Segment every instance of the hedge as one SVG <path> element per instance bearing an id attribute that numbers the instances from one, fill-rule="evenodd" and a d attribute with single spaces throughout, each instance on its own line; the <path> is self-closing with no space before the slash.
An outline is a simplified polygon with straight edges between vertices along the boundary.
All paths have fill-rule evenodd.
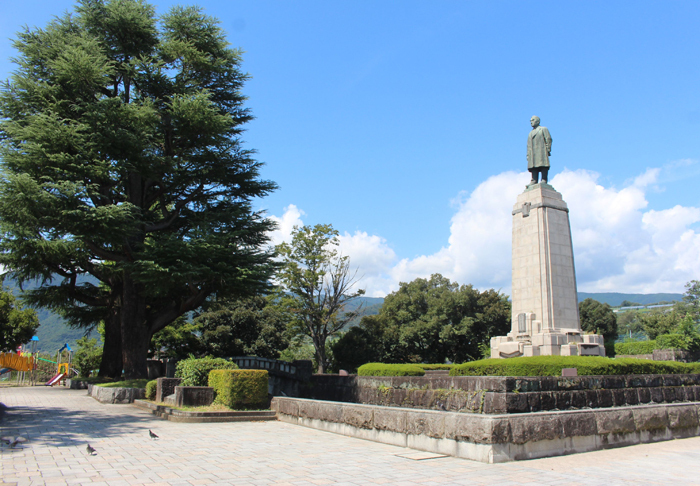
<path id="1" fill-rule="evenodd" d="M 424 370 L 450 370 L 456 365 L 452 364 L 426 364 L 418 363 L 420 364 L 415 364 Z"/>
<path id="2" fill-rule="evenodd" d="M 176 366 L 175 378 L 183 378 L 179 386 L 207 386 L 208 379 L 210 371 L 217 369 L 238 369 L 238 367 L 234 362 L 221 358 L 204 357 L 206 358 L 191 358 L 179 361 Z"/>
<path id="3" fill-rule="evenodd" d="M 214 403 L 218 403 L 233 409 L 258 409 L 267 407 L 268 395 L 268 370 L 212 370 L 209 374 L 208 385 L 214 389 L 215 397 Z"/>
<path id="4" fill-rule="evenodd" d="M 656 345 L 657 345 L 656 341 L 652 340 L 646 341 L 636 341 L 617 343 L 614 346 L 616 355 L 631 355 L 652 354 L 654 349 L 657 349 Z"/>
<path id="5" fill-rule="evenodd" d="M 373 363 L 368 363 L 359 367 L 357 373 L 360 376 L 423 376 L 425 373 L 423 368 L 416 364 L 395 364 Z"/>
<path id="6" fill-rule="evenodd" d="M 618 358 L 614 359 L 601 357 L 571 356 L 538 356 L 536 357 L 524 357 L 504 359 L 488 359 L 461 364 L 454 367 L 450 372 L 450 376 L 561 376 L 561 368 L 576 368 L 579 376 L 592 375 L 660 374 L 700 373 L 700 363 L 683 363 L 672 361 L 657 361 L 629 358 Z"/>
<path id="7" fill-rule="evenodd" d="M 146 385 L 146 399 L 148 400 L 152 400 L 152 401 L 156 399 L 157 391 L 157 380 L 151 380 L 153 381 L 149 381 Z"/>
<path id="8" fill-rule="evenodd" d="M 689 346 L 688 341 L 684 335 L 678 334 L 665 334 L 663 335 L 659 335 L 656 340 L 657 345 L 656 349 L 673 349 L 688 350 Z"/>

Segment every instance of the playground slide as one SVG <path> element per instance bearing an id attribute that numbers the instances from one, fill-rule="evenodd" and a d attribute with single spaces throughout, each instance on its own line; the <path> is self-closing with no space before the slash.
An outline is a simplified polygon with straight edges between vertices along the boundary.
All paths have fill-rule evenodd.
<path id="1" fill-rule="evenodd" d="M 46 381 L 46 386 L 52 386 L 59 382 L 65 375 L 65 373 L 58 373 L 53 377 L 47 382 Z"/>

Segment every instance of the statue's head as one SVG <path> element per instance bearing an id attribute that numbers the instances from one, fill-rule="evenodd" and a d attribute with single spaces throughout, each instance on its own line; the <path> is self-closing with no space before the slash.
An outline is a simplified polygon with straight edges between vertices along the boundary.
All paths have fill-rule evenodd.
<path id="1" fill-rule="evenodd" d="M 534 116 L 530 118 L 531 125 L 534 129 L 535 128 L 540 125 L 540 119 L 538 116 Z"/>

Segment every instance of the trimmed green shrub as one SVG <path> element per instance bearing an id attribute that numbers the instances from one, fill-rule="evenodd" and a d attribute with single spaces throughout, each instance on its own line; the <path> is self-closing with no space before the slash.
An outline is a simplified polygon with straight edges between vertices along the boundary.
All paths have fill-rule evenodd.
<path id="1" fill-rule="evenodd" d="M 688 340 L 685 335 L 679 334 L 664 334 L 658 336 L 656 340 L 656 349 L 670 349 L 687 350 L 689 346 Z"/>
<path id="2" fill-rule="evenodd" d="M 658 374 L 669 374 L 700 373 L 700 363 L 683 363 L 671 361 L 657 361 L 629 358 L 619 358 L 615 359 L 600 357 L 572 356 L 539 356 L 535 357 L 524 357 L 504 359 L 488 359 L 456 365 L 450 372 L 450 376 L 561 376 L 561 368 L 577 368 L 579 376 L 594 375 Z"/>
<path id="3" fill-rule="evenodd" d="M 150 380 L 146 385 L 146 399 L 151 401 L 155 400 L 157 392 L 157 380 Z"/>
<path id="4" fill-rule="evenodd" d="M 414 364 L 395 364 L 373 363 L 368 363 L 359 367 L 357 373 L 360 376 L 423 376 L 425 373 L 421 366 Z"/>
<path id="5" fill-rule="evenodd" d="M 191 358 L 179 361 L 176 366 L 175 377 L 183 379 L 179 386 L 207 386 L 209 374 L 212 370 L 227 369 L 229 370 L 238 369 L 238 367 L 234 362 L 221 358 L 206 357 L 204 358 Z"/>
<path id="6" fill-rule="evenodd" d="M 419 363 L 421 364 L 415 364 L 424 370 L 450 370 L 456 365 L 452 364 L 425 364 Z"/>
<path id="7" fill-rule="evenodd" d="M 213 370 L 209 373 L 208 386 L 214 388 L 215 396 L 215 402 L 233 409 L 258 409 L 267 407 L 268 393 L 268 370 Z"/>
<path id="8" fill-rule="evenodd" d="M 615 353 L 618 355 L 631 355 L 652 354 L 654 349 L 657 349 L 657 344 L 655 340 L 649 340 L 645 341 L 634 341 L 619 343 L 615 343 Z"/>

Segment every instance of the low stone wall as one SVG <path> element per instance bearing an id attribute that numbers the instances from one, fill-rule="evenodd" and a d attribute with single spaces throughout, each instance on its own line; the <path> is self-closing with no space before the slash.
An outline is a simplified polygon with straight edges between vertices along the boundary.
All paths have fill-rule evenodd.
<path id="1" fill-rule="evenodd" d="M 212 404 L 214 400 L 214 389 L 211 387 L 206 387 L 190 386 L 186 387 L 180 386 L 175 386 L 175 397 L 174 406 L 207 406 Z"/>
<path id="2" fill-rule="evenodd" d="M 492 377 L 469 376 L 455 377 L 433 374 L 420 377 L 373 377 L 363 376 L 313 375 L 307 398 L 345 402 L 474 413 L 494 414 L 609 407 L 643 404 L 700 401 L 700 374 L 674 375 L 637 375 L 558 377 Z"/>
<path id="3" fill-rule="evenodd" d="M 67 379 L 65 383 L 65 386 L 70 389 L 88 389 L 88 383 L 89 382 L 72 379 Z"/>
<path id="4" fill-rule="evenodd" d="M 89 391 L 89 394 L 95 399 L 101 403 L 120 404 L 127 404 L 132 403 L 136 399 L 145 399 L 145 388 L 114 388 L 98 386 L 93 385 Z"/>
<path id="5" fill-rule="evenodd" d="M 161 405 L 157 405 L 151 402 L 143 400 L 135 400 L 133 405 L 144 410 L 150 411 L 154 415 L 173 422 L 194 423 L 229 422 L 256 421 L 271 421 L 276 420 L 276 413 L 270 410 L 248 411 L 214 412 L 196 412 L 184 411 Z"/>
<path id="6" fill-rule="evenodd" d="M 175 387 L 179 386 L 179 385 L 182 380 L 181 378 L 171 378 L 159 377 L 157 380 L 156 402 L 164 402 L 165 398 L 175 393 Z"/>
<path id="7" fill-rule="evenodd" d="M 402 408 L 280 397 L 274 397 L 272 407 L 281 421 L 368 440 L 490 463 L 547 457 L 700 435 L 700 403 L 668 404 L 586 410 L 500 415 L 472 414 L 418 410 Z"/>

